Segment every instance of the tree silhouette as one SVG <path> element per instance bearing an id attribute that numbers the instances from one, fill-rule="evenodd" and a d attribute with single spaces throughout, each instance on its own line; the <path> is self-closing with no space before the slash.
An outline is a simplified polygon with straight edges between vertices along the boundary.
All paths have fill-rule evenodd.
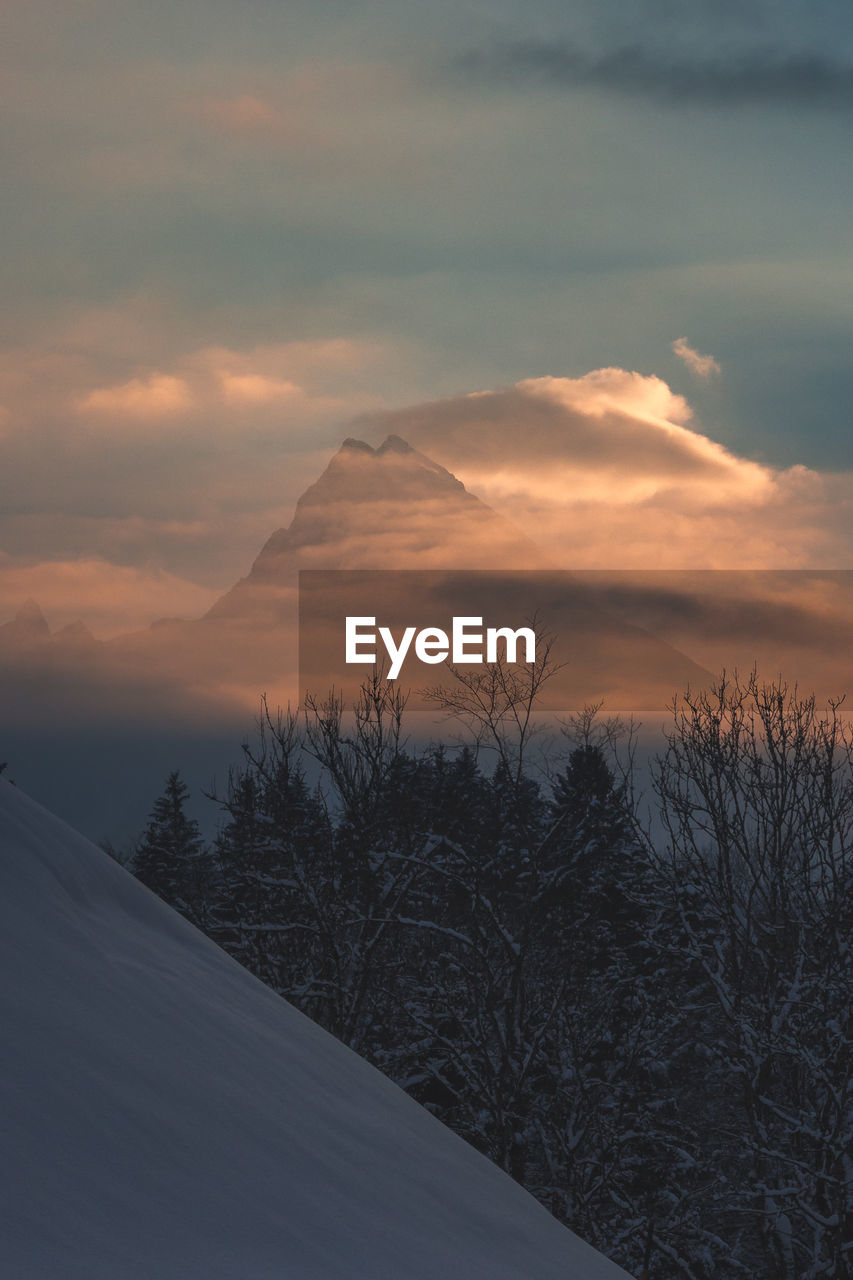
<path id="1" fill-rule="evenodd" d="M 190 794 L 177 770 L 169 774 L 164 791 L 152 808 L 144 834 L 134 854 L 133 869 L 136 876 L 166 902 L 194 922 L 201 923 L 204 909 L 204 883 L 207 865 L 204 846 L 198 823 L 186 815 L 185 804 Z"/>

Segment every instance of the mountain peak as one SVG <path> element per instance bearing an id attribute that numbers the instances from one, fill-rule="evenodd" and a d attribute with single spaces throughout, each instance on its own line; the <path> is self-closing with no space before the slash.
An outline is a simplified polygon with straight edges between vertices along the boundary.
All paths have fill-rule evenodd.
<path id="1" fill-rule="evenodd" d="M 417 452 L 412 446 L 398 435 L 394 434 L 390 434 L 380 446 L 375 450 L 376 454 L 380 456 L 389 453 L 395 453 L 403 455 Z"/>
<path id="2" fill-rule="evenodd" d="M 61 628 L 56 634 L 56 639 L 62 641 L 67 641 L 75 643 L 83 643 L 87 644 L 94 641 L 94 637 L 91 631 L 82 620 L 78 619 Z"/>
<path id="3" fill-rule="evenodd" d="M 375 457 L 382 457 L 388 454 L 398 454 L 403 455 L 412 454 L 417 452 L 413 447 L 399 435 L 393 433 L 388 435 L 381 445 L 375 448 L 362 439 L 351 437 L 345 438 L 335 456 L 349 453 L 360 454 Z"/>
<path id="4" fill-rule="evenodd" d="M 18 611 L 15 617 L 15 621 L 36 627 L 41 630 L 48 630 L 48 625 L 38 602 L 32 598 L 28 598 Z"/>
<path id="5" fill-rule="evenodd" d="M 441 465 L 415 449 L 397 434 L 391 434 L 376 449 L 365 441 L 352 437 L 346 438 L 321 475 L 302 495 L 297 505 L 297 514 L 305 508 L 344 503 L 361 505 L 387 501 L 417 501 L 445 496 L 451 492 L 463 496 L 469 501 L 475 501 L 456 477 Z"/>
<path id="6" fill-rule="evenodd" d="M 352 437 L 347 437 L 342 443 L 338 451 L 338 455 L 348 453 L 360 453 L 373 456 L 376 452 L 370 444 L 362 440 Z"/>
<path id="7" fill-rule="evenodd" d="M 17 612 L 14 619 L 0 626 L 0 634 L 8 639 L 31 642 L 42 639 L 48 639 L 50 635 L 49 626 L 39 605 L 35 600 L 30 598 L 21 607 Z"/>
<path id="8" fill-rule="evenodd" d="M 273 532 L 255 561 L 249 574 L 213 606 L 208 616 L 227 616 L 281 608 L 278 598 L 268 588 L 294 586 L 298 568 L 540 568 L 548 564 L 542 552 L 516 528 L 471 493 L 455 475 L 393 433 L 376 448 L 354 437 L 346 438 L 321 475 L 299 498 L 291 525 Z"/>

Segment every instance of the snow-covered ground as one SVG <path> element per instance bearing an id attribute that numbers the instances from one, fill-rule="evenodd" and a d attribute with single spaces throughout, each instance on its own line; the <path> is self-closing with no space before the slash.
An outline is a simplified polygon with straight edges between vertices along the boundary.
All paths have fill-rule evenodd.
<path id="1" fill-rule="evenodd" d="M 0 780 L 0 1265 L 8 1280 L 378 1280 L 613 1280 L 626 1274 L 574 1237 L 519 1187 L 420 1108 L 380 1074 L 260 984 L 91 844 L 6 782 Z"/>

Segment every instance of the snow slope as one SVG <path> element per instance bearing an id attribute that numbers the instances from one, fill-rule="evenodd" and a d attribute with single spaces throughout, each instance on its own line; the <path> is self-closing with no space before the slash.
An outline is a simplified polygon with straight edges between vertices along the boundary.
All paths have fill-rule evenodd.
<path id="1" fill-rule="evenodd" d="M 381 1075 L 262 986 L 92 845 L 9 784 L 0 779 L 0 1234 L 1 1274 L 9 1280 L 249 1280 L 510 1280 L 615 1280 L 625 1274 L 563 1228 L 514 1183 L 426 1113 Z"/>

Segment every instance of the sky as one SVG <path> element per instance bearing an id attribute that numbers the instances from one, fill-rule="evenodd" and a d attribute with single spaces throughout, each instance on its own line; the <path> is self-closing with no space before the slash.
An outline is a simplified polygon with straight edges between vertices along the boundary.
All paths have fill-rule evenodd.
<path id="1" fill-rule="evenodd" d="M 0 345 L 0 622 L 33 595 L 58 626 L 81 616 L 99 636 L 119 633 L 168 614 L 198 615 L 241 574 L 346 434 L 401 433 L 564 557 L 559 562 L 658 568 L 662 546 L 672 563 L 851 566 L 853 339 L 849 142 L 853 108 L 853 17 L 845 4 L 646 0 L 433 3 L 180 0 L 134 5 L 118 0 L 7 0 L 2 17 L 3 174 Z"/>

